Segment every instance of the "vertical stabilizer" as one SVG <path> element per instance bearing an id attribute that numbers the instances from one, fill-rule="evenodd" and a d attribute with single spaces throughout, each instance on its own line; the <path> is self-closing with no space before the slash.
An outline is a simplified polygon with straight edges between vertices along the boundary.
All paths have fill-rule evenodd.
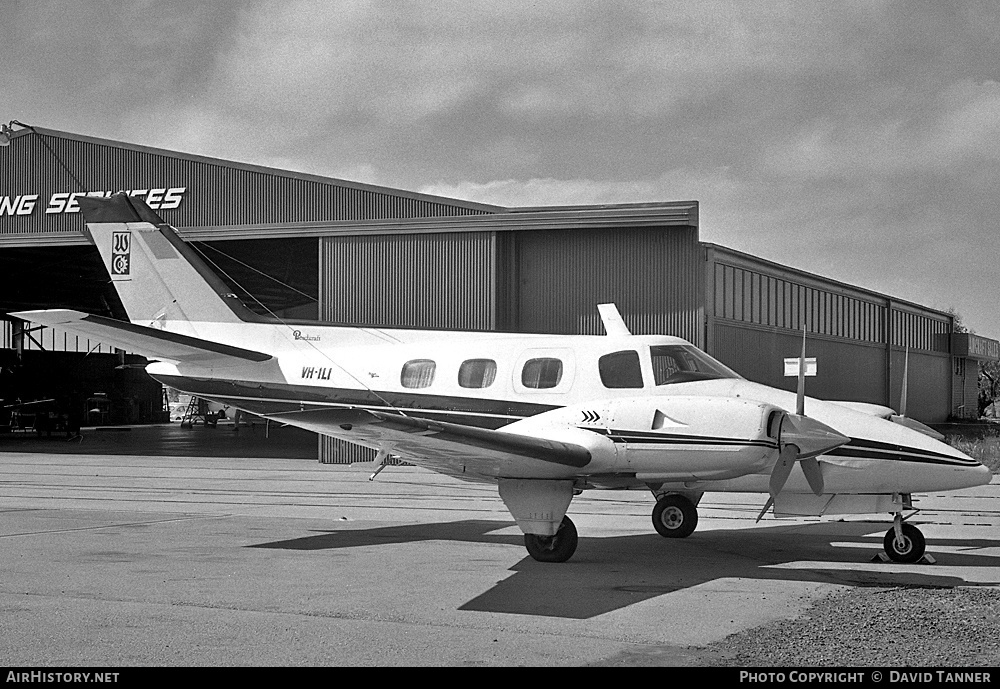
<path id="1" fill-rule="evenodd" d="M 96 246 L 132 323 L 166 328 L 187 322 L 235 323 L 258 320 L 209 268 L 193 249 L 182 241 L 174 230 L 140 200 L 120 193 L 107 198 L 91 197 L 78 198 L 89 234 Z"/>
<path id="2" fill-rule="evenodd" d="M 612 336 L 629 336 L 631 334 L 620 313 L 614 303 L 605 303 L 597 306 L 604 327 L 607 335 Z"/>

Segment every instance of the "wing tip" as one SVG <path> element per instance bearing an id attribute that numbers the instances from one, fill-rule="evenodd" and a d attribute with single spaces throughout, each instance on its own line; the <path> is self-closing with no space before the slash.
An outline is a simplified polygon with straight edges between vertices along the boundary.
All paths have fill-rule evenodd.
<path id="1" fill-rule="evenodd" d="M 31 322 L 35 322 L 47 324 L 52 323 L 66 323 L 85 319 L 89 314 L 81 311 L 69 309 L 42 309 L 36 310 L 10 312 L 8 315 L 21 320 Z"/>

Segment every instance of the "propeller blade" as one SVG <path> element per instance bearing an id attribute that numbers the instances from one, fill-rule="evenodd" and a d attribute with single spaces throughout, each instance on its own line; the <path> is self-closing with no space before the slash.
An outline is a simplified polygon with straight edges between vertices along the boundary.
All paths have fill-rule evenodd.
<path id="1" fill-rule="evenodd" d="M 799 368 L 797 382 L 797 391 L 796 414 L 800 416 L 804 415 L 805 383 L 806 335 L 806 326 L 803 322 L 803 330 L 802 347 L 799 362 Z"/>
<path id="2" fill-rule="evenodd" d="M 908 361 L 909 349 L 908 345 L 905 351 L 903 375 L 901 394 L 900 410 L 899 415 L 904 417 L 906 416 L 907 398 L 908 368 Z"/>
<path id="3" fill-rule="evenodd" d="M 908 370 L 909 348 L 907 345 L 904 356 L 904 365 L 902 379 L 899 413 L 890 415 L 886 418 L 893 422 L 901 425 L 940 441 L 944 441 L 944 436 L 940 433 L 926 425 L 915 420 L 907 417 L 908 381 Z"/>
<path id="4" fill-rule="evenodd" d="M 769 484 L 769 491 L 772 498 L 776 497 L 781 491 L 791 472 L 799 453 L 799 449 L 796 445 L 787 444 L 782 447 L 777 461 L 772 471 Z"/>
<path id="5" fill-rule="evenodd" d="M 767 511 L 774 503 L 774 498 L 770 496 L 765 505 L 757 517 L 755 523 L 760 521 L 763 517 Z"/>
<path id="6" fill-rule="evenodd" d="M 774 504 L 776 496 L 779 494 L 790 474 L 798 455 L 798 448 L 793 445 L 784 445 L 781 449 L 777 460 L 772 471 L 769 484 L 770 497 L 756 519 L 758 523 L 770 507 Z"/>
<path id="7" fill-rule="evenodd" d="M 823 494 L 824 490 L 824 481 L 821 467 L 818 461 L 814 456 L 801 460 L 801 466 L 810 487 L 815 495 L 819 496 Z"/>

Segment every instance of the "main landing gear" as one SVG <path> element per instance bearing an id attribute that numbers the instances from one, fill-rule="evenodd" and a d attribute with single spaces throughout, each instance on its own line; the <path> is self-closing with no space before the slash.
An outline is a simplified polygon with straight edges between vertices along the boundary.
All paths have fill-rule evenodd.
<path id="1" fill-rule="evenodd" d="M 697 509 L 694 503 L 682 494 L 669 494 L 657 500 L 656 504 L 652 512 L 652 518 L 653 526 L 660 535 L 669 538 L 685 538 L 695 531 L 698 521 Z"/>
<path id="2" fill-rule="evenodd" d="M 533 534 L 524 533 L 524 542 L 529 555 L 536 560 L 542 562 L 566 562 L 574 553 L 578 543 L 578 535 L 575 525 L 568 516 L 564 516 L 556 534 L 552 536 L 544 536 Z"/>

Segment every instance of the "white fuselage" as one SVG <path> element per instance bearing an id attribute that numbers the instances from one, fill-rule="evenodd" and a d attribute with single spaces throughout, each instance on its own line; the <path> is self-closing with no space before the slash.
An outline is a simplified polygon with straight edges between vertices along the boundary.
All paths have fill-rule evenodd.
<path id="1" fill-rule="evenodd" d="M 572 478 L 585 487 L 621 488 L 660 485 L 663 489 L 766 492 L 776 447 L 763 429 L 768 409 L 795 410 L 796 394 L 747 381 L 679 338 L 660 336 L 563 336 L 383 329 L 308 325 L 181 323 L 180 330 L 198 337 L 274 354 L 277 365 L 246 364 L 219 370 L 165 363 L 150 364 L 149 373 L 171 386 L 292 424 L 376 448 L 396 447 L 371 430 L 330 422 L 320 410 L 364 409 L 502 430 L 508 433 L 559 439 L 588 447 L 594 460 L 583 468 L 511 462 L 486 463 L 473 471 L 458 457 L 433 458 L 399 452 L 404 459 L 468 478 Z M 850 442 L 820 457 L 826 494 L 892 494 L 957 489 L 989 482 L 989 470 L 950 446 L 901 425 L 842 404 L 807 398 L 804 413 L 850 438 Z M 711 371 L 676 371 L 672 352 L 692 352 L 704 358 L 690 365 L 715 368 Z M 810 493 L 804 475 L 796 469 L 784 489 L 790 493 Z"/>

